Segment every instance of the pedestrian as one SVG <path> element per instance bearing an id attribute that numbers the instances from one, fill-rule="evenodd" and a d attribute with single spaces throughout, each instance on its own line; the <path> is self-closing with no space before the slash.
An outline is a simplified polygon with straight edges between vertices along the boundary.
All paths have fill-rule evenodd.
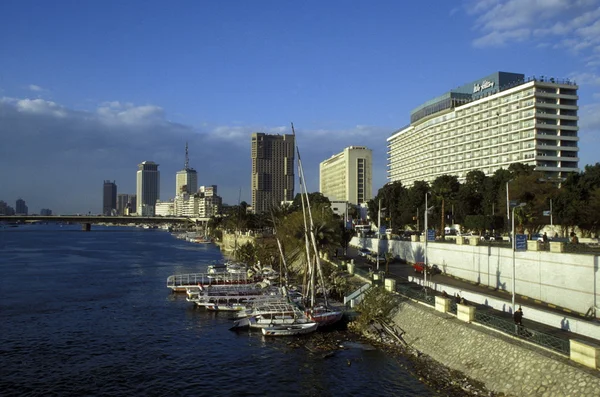
<path id="1" fill-rule="evenodd" d="M 544 232 L 543 237 L 542 236 L 544 244 L 547 244 L 548 242 L 548 237 L 546 232 Z"/>
<path id="2" fill-rule="evenodd" d="M 457 304 L 461 303 L 461 298 L 459 294 L 457 293 L 456 292 L 455 301 Z"/>
<path id="3" fill-rule="evenodd" d="M 514 316 L 514 321 L 516 325 L 523 326 L 522 321 L 523 316 L 523 312 L 521 307 L 519 307 L 519 309 L 515 311 Z"/>

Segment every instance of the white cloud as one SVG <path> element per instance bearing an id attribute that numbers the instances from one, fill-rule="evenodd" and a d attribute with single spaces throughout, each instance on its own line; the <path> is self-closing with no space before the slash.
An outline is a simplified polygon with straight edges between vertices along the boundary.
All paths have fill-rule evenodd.
<path id="1" fill-rule="evenodd" d="M 174 197 L 175 174 L 183 165 L 185 143 L 189 142 L 191 166 L 198 170 L 200 185 L 217 185 L 226 203 L 237 203 L 240 187 L 245 201 L 250 201 L 250 137 L 253 132 L 291 134 L 291 127 L 287 125 L 211 125 L 207 122 L 196 128 L 168 121 L 162 107 L 149 104 L 140 106 L 116 101 L 102 103 L 93 111 L 80 111 L 43 99 L 21 99 L 0 97 L 0 138 L 5 146 L 13 149 L 0 155 L 0 180 L 4 181 L 0 199 L 11 200 L 23 195 L 31 208 L 52 208 L 56 213 L 97 212 L 101 207 L 101 184 L 104 179 L 116 180 L 120 193 L 135 193 L 135 177 L 138 163 L 145 160 L 153 160 L 160 164 L 161 178 L 161 199 Z M 376 190 L 385 183 L 386 167 L 385 140 L 392 131 L 381 127 L 360 125 L 347 129 L 306 129 L 300 122 L 295 125 L 298 144 L 302 155 L 309 191 L 318 191 L 318 173 L 319 163 L 349 146 L 366 146 L 373 149 L 374 169 L 373 185 Z"/>
<path id="2" fill-rule="evenodd" d="M 30 84 L 28 87 L 28 89 L 34 92 L 41 92 L 45 90 L 41 87 L 41 86 L 33 84 Z"/>
<path id="3" fill-rule="evenodd" d="M 600 13 L 599 0 L 502 0 L 487 0 L 483 1 L 469 0 L 464 3 L 464 7 L 468 15 L 472 16 L 474 29 L 480 35 L 472 41 L 475 47 L 503 46 L 512 42 L 533 39 L 543 42 L 547 40 L 554 41 L 557 36 L 566 43 L 569 39 L 576 39 L 579 43 L 584 42 L 579 48 L 569 48 L 576 52 L 589 47 L 593 47 L 600 41 Z"/>

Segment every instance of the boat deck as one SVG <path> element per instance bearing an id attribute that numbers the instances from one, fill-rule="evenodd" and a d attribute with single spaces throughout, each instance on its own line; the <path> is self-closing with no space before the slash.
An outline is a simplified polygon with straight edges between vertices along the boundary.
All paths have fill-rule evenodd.
<path id="1" fill-rule="evenodd" d="M 189 274 L 184 274 L 172 275 L 167 278 L 167 287 L 171 289 L 175 292 L 186 292 L 186 289 L 201 286 L 231 286 L 255 283 L 262 280 L 254 277 L 248 277 L 247 274 L 235 273 L 220 273 L 216 274 L 204 273 L 193 273 Z"/>

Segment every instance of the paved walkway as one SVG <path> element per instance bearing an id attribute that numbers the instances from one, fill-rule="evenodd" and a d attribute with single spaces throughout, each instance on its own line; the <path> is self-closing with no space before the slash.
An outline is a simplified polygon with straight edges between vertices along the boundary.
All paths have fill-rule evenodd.
<path id="1" fill-rule="evenodd" d="M 505 291 L 495 289 L 465 280 L 442 274 L 436 274 L 432 278 L 428 275 L 427 279 L 443 285 L 450 286 L 463 291 L 467 291 L 493 297 L 510 302 L 512 298 L 511 294 Z M 563 316 L 568 315 L 584 321 L 589 321 L 600 326 L 600 321 L 587 317 L 582 313 L 577 313 L 570 310 L 561 308 L 517 294 L 515 298 L 516 306 L 523 305 L 529 307 L 534 307 L 542 311 L 558 313 Z M 525 328 L 545 333 L 565 340 L 572 339 L 576 334 L 576 338 L 592 343 L 599 344 L 598 340 L 527 319 L 527 312 L 525 311 L 523 321 Z M 389 264 L 389 277 L 396 279 L 397 284 L 401 284 L 418 290 L 424 288 L 418 284 L 409 282 L 408 277 L 412 276 L 422 279 L 423 275 L 414 272 L 412 265 L 395 262 Z M 356 249 L 350 248 L 348 252 L 348 258 L 353 259 L 357 267 L 364 270 L 377 270 L 375 264 L 368 262 L 366 258 L 359 256 Z M 511 313 L 493 309 L 485 305 L 475 304 L 478 311 L 484 311 L 496 317 L 502 318 L 509 322 L 513 321 Z M 441 296 L 440 292 L 428 289 L 432 294 Z M 379 271 L 385 271 L 385 264 L 379 266 Z"/>

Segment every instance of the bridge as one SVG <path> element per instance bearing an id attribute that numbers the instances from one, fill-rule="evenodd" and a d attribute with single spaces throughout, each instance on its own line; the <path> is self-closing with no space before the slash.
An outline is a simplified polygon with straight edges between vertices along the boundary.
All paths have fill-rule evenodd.
<path id="1" fill-rule="evenodd" d="M 14 215 L 12 216 L 0 215 L 0 222 L 17 223 L 49 222 L 56 223 L 77 223 L 82 224 L 83 231 L 89 231 L 92 224 L 102 224 L 125 225 L 129 224 L 144 225 L 157 225 L 168 224 L 172 225 L 205 226 L 210 218 L 167 217 L 120 216 L 84 215 L 54 215 L 50 216 L 32 215 Z"/>

